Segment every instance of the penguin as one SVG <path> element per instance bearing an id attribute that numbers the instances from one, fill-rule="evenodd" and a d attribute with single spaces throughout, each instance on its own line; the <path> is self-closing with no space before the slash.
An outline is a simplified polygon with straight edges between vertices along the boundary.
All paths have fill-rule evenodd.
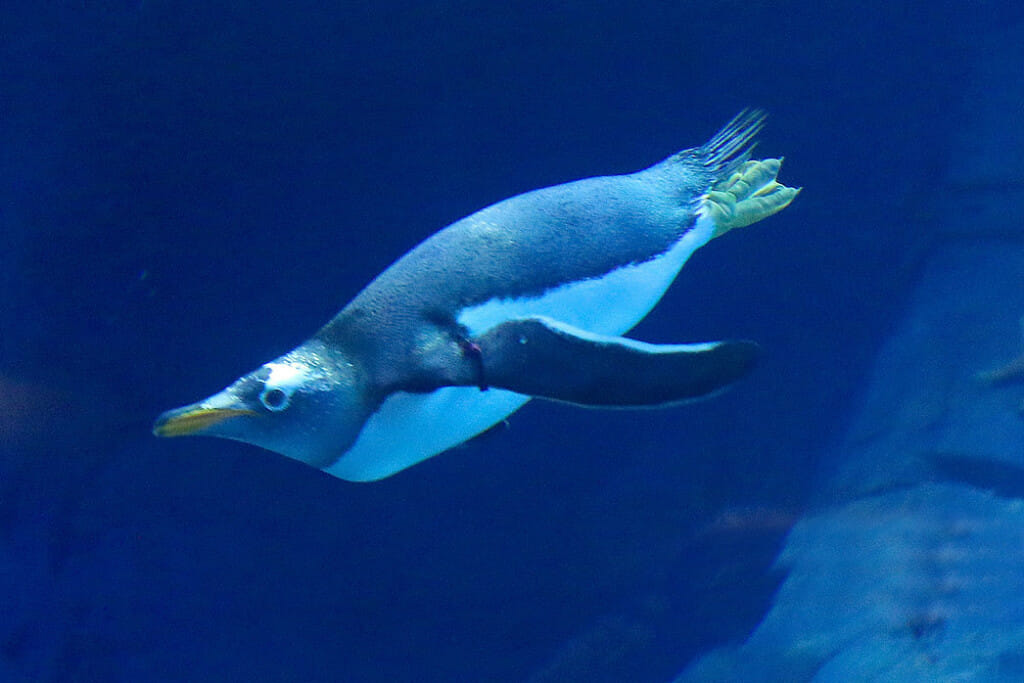
<path id="1" fill-rule="evenodd" d="M 756 358 L 757 344 L 743 340 L 688 344 L 652 344 L 622 337 L 652 310 L 695 250 L 728 231 L 754 223 L 789 206 L 800 190 L 776 181 L 782 160 L 749 158 L 766 115 L 760 110 L 743 110 L 702 146 L 683 150 L 650 167 L 631 174 L 593 177 L 525 193 L 491 205 L 435 233 L 387 268 L 310 339 L 200 402 L 164 412 L 152 428 L 157 436 L 207 435 L 241 441 L 274 451 L 349 481 L 377 481 L 447 450 L 501 422 L 534 397 L 593 407 L 650 407 L 682 403 L 713 395 L 750 372 Z"/>

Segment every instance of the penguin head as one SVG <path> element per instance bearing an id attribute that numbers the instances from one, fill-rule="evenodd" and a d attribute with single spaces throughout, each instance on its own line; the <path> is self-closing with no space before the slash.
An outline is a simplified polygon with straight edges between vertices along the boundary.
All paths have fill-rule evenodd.
<path id="1" fill-rule="evenodd" d="M 153 428 L 154 435 L 166 437 L 193 435 L 215 436 L 253 444 L 319 468 L 329 465 L 342 455 L 355 440 L 372 409 L 355 365 L 347 361 L 320 341 L 311 340 L 292 351 L 243 376 L 222 391 L 196 403 L 167 411 L 158 417 Z"/>

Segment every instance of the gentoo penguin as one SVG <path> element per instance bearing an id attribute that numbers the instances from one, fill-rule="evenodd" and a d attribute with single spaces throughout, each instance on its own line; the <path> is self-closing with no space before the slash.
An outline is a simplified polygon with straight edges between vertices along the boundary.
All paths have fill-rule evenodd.
<path id="1" fill-rule="evenodd" d="M 246 442 L 280 453 L 350 481 L 381 479 L 464 442 L 494 425 L 536 397 L 590 406 L 639 407 L 678 403 L 710 395 L 748 373 L 755 359 L 756 344 L 746 341 L 654 345 L 622 337 L 651 311 L 692 253 L 713 238 L 783 210 L 800 191 L 775 181 L 782 159 L 749 160 L 755 137 L 763 123 L 763 111 L 743 111 L 701 147 L 684 150 L 649 168 L 631 174 L 590 178 L 525 193 L 490 206 L 437 232 L 385 270 L 310 339 L 205 400 L 163 413 L 153 426 L 156 436 L 209 435 Z"/>

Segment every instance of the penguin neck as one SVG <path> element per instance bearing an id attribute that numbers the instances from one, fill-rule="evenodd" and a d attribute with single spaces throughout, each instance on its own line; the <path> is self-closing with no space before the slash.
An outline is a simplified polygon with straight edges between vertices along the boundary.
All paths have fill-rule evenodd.
<path id="1" fill-rule="evenodd" d="M 357 372 L 370 400 L 376 402 L 383 400 L 386 395 L 403 385 L 409 360 L 409 342 L 414 336 L 411 323 L 405 316 L 372 315 L 372 311 L 355 305 L 355 301 L 343 309 L 335 318 L 314 335 L 314 339 L 328 346 L 337 362 L 346 363 Z"/>

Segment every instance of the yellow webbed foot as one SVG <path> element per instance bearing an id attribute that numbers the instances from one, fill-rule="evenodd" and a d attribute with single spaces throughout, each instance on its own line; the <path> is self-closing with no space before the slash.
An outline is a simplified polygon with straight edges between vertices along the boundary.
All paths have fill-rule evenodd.
<path id="1" fill-rule="evenodd" d="M 747 160 L 729 177 L 718 182 L 707 194 L 704 205 L 706 213 L 714 220 L 716 228 L 713 237 L 719 236 L 732 229 L 747 226 L 780 211 L 790 204 L 802 189 L 785 186 L 776 180 L 783 159 Z"/>

